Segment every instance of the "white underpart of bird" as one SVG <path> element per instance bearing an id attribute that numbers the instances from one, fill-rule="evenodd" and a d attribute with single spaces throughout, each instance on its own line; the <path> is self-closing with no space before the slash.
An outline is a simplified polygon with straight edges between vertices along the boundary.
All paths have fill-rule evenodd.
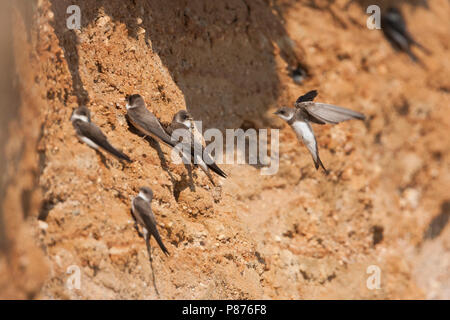
<path id="1" fill-rule="evenodd" d="M 89 138 L 78 135 L 77 135 L 80 140 L 88 145 L 93 148 L 97 150 L 98 150 L 99 146 L 91 140 Z"/>
<path id="2" fill-rule="evenodd" d="M 292 124 L 292 128 L 293 128 L 298 138 L 301 139 L 310 152 L 313 157 L 315 162 L 317 162 L 317 143 L 312 128 L 310 124 L 304 121 L 297 120 Z"/>
<path id="3" fill-rule="evenodd" d="M 194 137 L 194 140 L 198 143 L 202 145 L 204 147 L 206 147 L 206 143 L 203 136 L 202 132 L 198 129 L 197 124 L 197 123 L 200 124 L 202 123 L 198 121 L 192 121 L 189 127 L 191 128 L 191 131 Z"/>
<path id="4" fill-rule="evenodd" d="M 203 137 L 196 127 L 194 121 L 186 120 L 182 122 L 188 129 L 194 142 L 194 144 L 198 144 L 203 146 L 204 148 L 204 141 Z M 195 163 L 210 177 L 209 169 L 203 159 L 203 155 L 201 153 L 204 150 L 198 150 L 200 153 L 196 152 L 194 154 L 194 163 Z"/>
<path id="5" fill-rule="evenodd" d="M 283 107 L 279 108 L 274 114 L 281 118 L 289 124 L 295 132 L 299 140 L 303 142 L 312 156 L 317 170 L 321 166 L 328 175 L 328 171 L 324 166 L 320 158 L 317 142 L 310 122 L 321 125 L 328 124 L 335 124 L 352 119 L 365 120 L 365 115 L 353 110 L 334 105 L 322 103 L 312 102 L 317 95 L 317 90 L 312 90 L 299 97 L 294 104 L 295 108 Z"/>
<path id="6" fill-rule="evenodd" d="M 139 196 L 145 200 L 145 201 L 149 202 L 150 200 L 141 190 L 138 195 Z"/>
<path id="7" fill-rule="evenodd" d="M 77 136 L 80 140 L 88 145 L 93 148 L 97 150 L 98 150 L 99 146 L 91 140 L 88 138 L 77 134 Z M 83 115 L 79 115 L 74 113 L 71 118 L 71 121 L 78 119 L 82 121 L 87 123 L 89 122 L 87 117 Z"/>
<path id="8" fill-rule="evenodd" d="M 79 115 L 75 113 L 74 113 L 71 118 L 71 121 L 78 119 L 82 121 L 87 123 L 88 122 L 89 122 L 87 117 L 83 115 Z"/>

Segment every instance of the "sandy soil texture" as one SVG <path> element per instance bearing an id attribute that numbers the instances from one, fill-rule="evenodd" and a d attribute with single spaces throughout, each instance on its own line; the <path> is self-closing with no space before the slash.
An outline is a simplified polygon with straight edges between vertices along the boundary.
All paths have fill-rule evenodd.
<path id="1" fill-rule="evenodd" d="M 407 55 L 394 50 L 379 31 L 366 28 L 366 8 L 375 1 L 302 1 L 284 0 L 168 1 L 158 0 L 114 1 L 22 0 L 7 9 L 1 42 L 13 44 L 0 50 L 0 61 L 6 76 L 1 82 L 3 97 L 0 138 L 2 179 L 0 185 L 0 298 L 71 299 L 299 299 L 329 298 L 346 299 L 450 299 L 450 114 L 450 41 L 449 2 L 445 0 L 425 1 L 397 1 L 415 38 L 432 52 L 427 54 L 413 48 L 424 64 L 414 64 Z M 186 109 L 207 128 L 280 129 L 279 170 L 276 175 L 261 175 L 260 166 L 247 164 L 221 165 L 229 177 L 212 185 L 202 170 L 172 163 L 170 148 L 139 136 L 127 123 L 124 97 L 139 92 L 152 112 L 167 126 L 178 110 Z M 339 105 L 365 113 L 367 120 L 314 127 L 322 160 L 331 173 L 327 176 L 315 169 L 309 154 L 288 126 L 272 114 L 279 106 L 292 104 L 298 96 L 314 88 L 320 92 L 316 100 Z M 152 238 L 152 261 L 150 265 L 144 240 L 136 233 L 129 203 L 143 185 L 151 186 L 155 195 L 152 204 L 162 238 L 172 255 L 166 258 Z M 79 103 L 90 107 L 93 120 L 111 141 L 134 160 L 127 165 L 106 154 L 100 154 L 78 141 L 69 118 Z M 81 30 L 68 30 L 66 7 L 77 3 L 82 13 Z M 370 265 L 380 269 L 380 289 L 369 290 L 367 286 Z M 67 287 L 74 265 L 81 274 L 80 289 Z M 308 74 L 300 83 L 294 81 L 291 72 L 299 66 Z M 391 1 L 377 1 L 383 10 Z"/>

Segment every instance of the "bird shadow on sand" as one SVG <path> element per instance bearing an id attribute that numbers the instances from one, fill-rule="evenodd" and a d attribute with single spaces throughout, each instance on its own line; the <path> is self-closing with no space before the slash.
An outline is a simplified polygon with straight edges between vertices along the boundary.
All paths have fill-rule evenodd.
<path id="1" fill-rule="evenodd" d="M 152 272 L 152 283 L 155 290 L 157 296 L 160 297 L 160 294 L 157 287 L 156 282 L 156 278 L 155 271 L 153 265 L 153 261 L 150 242 L 150 237 L 148 236 L 146 240 L 146 245 L 149 258 L 150 267 Z"/>
<path id="2" fill-rule="evenodd" d="M 100 151 L 99 150 L 95 150 L 100 159 L 101 163 L 108 169 L 110 169 L 110 167 L 107 162 L 106 156 Z"/>
<path id="3" fill-rule="evenodd" d="M 149 259 L 149 262 L 152 273 L 152 283 L 156 293 L 159 299 L 160 295 L 156 284 L 156 277 L 155 272 L 153 266 L 153 261 L 151 249 L 150 240 L 150 236 L 145 237 L 143 233 L 140 230 L 137 222 L 134 217 L 132 210 L 130 210 L 130 213 L 134 220 L 134 227 L 139 237 L 143 238 L 144 239 L 146 243 L 146 247 Z"/>

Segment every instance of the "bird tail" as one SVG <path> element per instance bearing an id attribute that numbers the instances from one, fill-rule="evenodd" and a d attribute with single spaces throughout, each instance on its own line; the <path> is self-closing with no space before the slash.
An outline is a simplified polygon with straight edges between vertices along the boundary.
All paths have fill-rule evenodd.
<path id="1" fill-rule="evenodd" d="M 408 48 L 408 49 L 407 53 L 412 61 L 423 67 L 425 67 L 425 65 L 422 60 L 417 57 L 418 56 L 414 54 L 411 50 L 411 48 Z"/>
<path id="2" fill-rule="evenodd" d="M 318 154 L 317 157 L 317 162 L 315 159 L 315 166 L 317 171 L 319 169 L 319 165 L 323 169 L 326 175 L 330 174 L 329 173 L 328 171 L 324 166 Z"/>
<path id="3" fill-rule="evenodd" d="M 431 51 L 426 48 L 420 43 L 413 38 L 409 32 L 407 32 L 406 36 L 409 42 L 415 45 L 416 46 L 428 55 L 432 54 L 431 53 Z"/>
<path id="4" fill-rule="evenodd" d="M 213 164 L 208 164 L 208 167 L 213 171 L 220 176 L 224 178 L 227 178 L 227 176 L 225 172 L 221 169 L 218 167 L 216 163 L 211 163 Z"/>
<path id="5" fill-rule="evenodd" d="M 155 225 L 154 228 L 151 224 L 147 224 L 150 229 L 150 234 L 153 235 L 153 236 L 163 252 L 167 256 L 171 255 L 170 254 L 168 250 L 163 243 L 159 233 Z"/>
<path id="6" fill-rule="evenodd" d="M 107 141 L 104 146 L 105 149 L 110 153 L 118 158 L 122 160 L 124 160 L 128 162 L 132 162 L 132 161 L 127 155 L 120 151 L 116 149 L 110 144 Z"/>
<path id="7" fill-rule="evenodd" d="M 407 50 L 407 54 L 410 56 L 411 60 L 414 60 L 412 61 L 417 63 L 419 60 L 419 59 L 412 51 L 410 47 Z"/>
<path id="8" fill-rule="evenodd" d="M 414 44 L 424 52 L 428 55 L 432 54 L 431 53 L 431 51 L 426 48 L 421 44 L 414 40 Z"/>
<path id="9" fill-rule="evenodd" d="M 171 255 L 170 254 L 168 250 L 163 243 L 161 238 L 158 232 L 152 236 L 154 236 L 154 237 L 161 249 L 164 253 L 167 256 Z"/>

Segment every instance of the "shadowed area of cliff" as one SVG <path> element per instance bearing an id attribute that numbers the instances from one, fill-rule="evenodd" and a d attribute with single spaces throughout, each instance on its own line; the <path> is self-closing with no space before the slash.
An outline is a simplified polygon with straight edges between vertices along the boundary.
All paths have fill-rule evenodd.
<path id="1" fill-rule="evenodd" d="M 389 0 L 382 0 L 378 1 L 368 0 L 343 0 L 339 1 L 333 0 L 308 0 L 303 2 L 303 6 L 312 8 L 312 9 L 321 11 L 330 15 L 338 27 L 343 29 L 347 29 L 349 24 L 353 24 L 360 25 L 362 21 L 363 23 L 365 18 L 370 17 L 367 13 L 367 9 L 369 6 L 376 5 L 380 7 L 381 11 L 383 11 L 390 7 L 395 6 L 400 8 L 404 5 L 408 5 L 415 9 L 418 8 L 429 8 L 428 1 L 426 0 L 398 0 L 394 2 Z M 285 14 L 288 10 L 296 5 L 298 1 L 294 0 L 281 0 L 276 2 L 275 8 L 281 14 Z M 343 15 L 352 6 L 359 6 L 362 11 L 360 20 L 356 22 L 353 18 Z"/>
<path id="2" fill-rule="evenodd" d="M 148 48 L 157 54 L 184 95 L 187 108 L 194 118 L 203 121 L 204 127 L 227 128 L 237 128 L 241 126 L 243 119 L 263 119 L 265 111 L 277 100 L 280 91 L 275 58 L 276 46 L 289 66 L 295 67 L 300 61 L 281 23 L 282 19 L 275 14 L 270 5 L 263 1 L 255 0 L 233 0 L 216 2 L 199 0 L 195 1 L 178 1 L 178 4 L 168 7 L 164 1 L 134 1 L 126 2 L 96 1 L 51 1 L 55 15 L 54 22 L 55 32 L 63 48 L 72 76 L 74 93 L 78 98 L 79 103 L 89 102 L 89 94 L 84 88 L 80 73 L 80 58 L 77 51 L 77 37 L 75 31 L 66 29 L 67 6 L 74 4 L 80 6 L 82 28 L 96 21 L 100 10 L 113 19 L 125 24 L 131 37 L 136 37 L 144 32 Z"/>
<path id="3" fill-rule="evenodd" d="M 17 86 L 18 80 L 15 71 L 15 62 L 12 41 L 13 37 L 11 27 L 11 15 L 12 9 L 10 1 L 5 1 L 1 7 L 3 9 L 0 15 L 0 65 L 5 75 L 0 80 L 0 93 L 2 97 L 0 104 L 0 171 L 2 174 L 0 181 L 0 252 L 7 249 L 9 244 L 3 210 L 3 206 L 5 199 L 6 190 L 10 183 L 11 175 L 7 174 L 8 168 L 11 164 L 8 160 L 5 148 L 9 137 L 8 127 L 9 123 L 17 117 L 21 99 Z"/>

